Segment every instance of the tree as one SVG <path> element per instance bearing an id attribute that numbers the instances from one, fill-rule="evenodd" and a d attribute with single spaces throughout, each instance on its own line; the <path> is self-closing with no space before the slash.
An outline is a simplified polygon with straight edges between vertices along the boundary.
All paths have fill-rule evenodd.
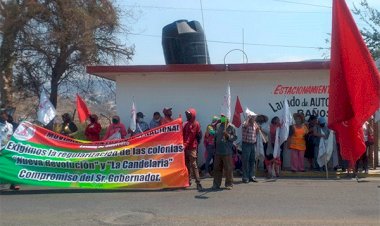
<path id="1" fill-rule="evenodd" d="M 9 1 L 0 1 L 0 32 L 1 36 L 0 53 L 0 87 L 2 87 L 0 95 L 1 95 L 1 105 L 8 107 L 13 106 L 13 68 L 17 58 L 17 52 L 18 46 L 17 44 L 18 36 L 28 21 L 30 20 L 36 15 L 40 13 L 40 7 L 35 1 L 9 0 Z"/>
<path id="2" fill-rule="evenodd" d="M 360 4 L 360 8 L 354 5 L 353 13 L 359 16 L 360 20 L 361 20 L 368 26 L 361 29 L 361 33 L 365 41 L 367 46 L 371 53 L 373 58 L 376 60 L 380 59 L 380 11 L 373 8 L 368 4 L 367 0 L 361 0 Z M 330 50 L 322 52 L 322 59 L 330 59 Z M 327 33 L 327 38 L 325 40 L 326 45 L 331 46 L 331 33 Z"/>
<path id="3" fill-rule="evenodd" d="M 22 52 L 17 63 L 20 67 L 20 74 L 27 79 L 33 79 L 37 85 L 48 82 L 51 90 L 50 99 L 55 107 L 57 104 L 58 90 L 60 85 L 74 76 L 78 76 L 79 72 L 83 71 L 84 66 L 90 64 L 107 64 L 120 59 L 130 60 L 134 52 L 133 48 L 121 44 L 117 38 L 116 34 L 121 28 L 119 22 L 118 12 L 109 0 L 40 0 L 39 2 L 43 7 L 43 11 L 38 17 L 34 18 L 28 22 L 20 38 L 22 42 L 21 48 Z M 34 70 L 37 66 L 39 70 Z"/>
<path id="4" fill-rule="evenodd" d="M 362 0 L 360 3 L 360 8 L 354 6 L 354 14 L 358 15 L 363 22 L 367 25 L 366 27 L 362 28 L 361 32 L 368 47 L 371 53 L 375 60 L 380 58 L 380 11 L 373 8 L 368 4 L 367 0 Z"/>

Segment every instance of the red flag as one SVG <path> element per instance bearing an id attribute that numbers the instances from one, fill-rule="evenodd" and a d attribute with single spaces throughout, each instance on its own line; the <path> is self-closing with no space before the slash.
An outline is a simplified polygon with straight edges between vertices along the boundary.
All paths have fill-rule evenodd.
<path id="1" fill-rule="evenodd" d="M 81 123 L 85 122 L 85 121 L 89 116 L 91 114 L 85 103 L 79 95 L 77 93 L 76 106 L 77 104 L 77 109 L 79 120 Z"/>
<path id="2" fill-rule="evenodd" d="M 333 0 L 333 7 L 332 38 L 330 74 L 329 111 L 329 127 L 338 133 L 342 157 L 354 164 L 365 151 L 365 147 L 362 126 L 367 119 L 376 112 L 379 107 L 380 99 L 380 75 L 350 12 L 344 0 Z"/>
<path id="3" fill-rule="evenodd" d="M 237 98 L 235 107 L 235 111 L 234 112 L 232 124 L 236 126 L 238 128 L 240 127 L 242 122 L 241 121 L 241 113 L 243 113 L 243 110 L 238 96 Z"/>

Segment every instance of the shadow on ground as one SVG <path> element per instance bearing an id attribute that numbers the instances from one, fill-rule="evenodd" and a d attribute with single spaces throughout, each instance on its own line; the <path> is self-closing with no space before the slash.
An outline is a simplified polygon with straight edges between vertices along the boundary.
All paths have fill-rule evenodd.
<path id="1" fill-rule="evenodd" d="M 44 189 L 22 190 L 21 186 L 21 190 L 16 191 L 12 190 L 4 189 L 5 190 L 0 190 L 0 195 L 24 195 L 53 194 L 57 194 L 78 193 L 115 193 L 134 192 L 171 192 L 175 191 L 188 190 L 185 188 L 168 189 L 152 190 L 130 189 L 63 189 L 59 188 L 55 189 Z"/>

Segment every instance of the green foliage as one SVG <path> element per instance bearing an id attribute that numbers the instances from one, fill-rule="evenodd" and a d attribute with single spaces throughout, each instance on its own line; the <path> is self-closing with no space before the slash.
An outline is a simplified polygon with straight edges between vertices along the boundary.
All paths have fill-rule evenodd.
<path id="1" fill-rule="evenodd" d="M 57 106 L 59 88 L 69 81 L 78 80 L 78 76 L 84 74 L 84 66 L 92 64 L 113 64 L 117 61 L 121 62 L 131 60 L 134 53 L 134 48 L 127 46 L 118 39 L 119 32 L 128 33 L 121 25 L 119 19 L 120 13 L 112 0 L 17 0 L 0 1 L 0 71 L 1 99 L 3 104 L 12 105 L 13 90 L 17 90 L 24 94 L 27 91 L 39 95 L 40 86 L 45 85 L 50 91 L 50 99 L 54 106 Z"/>
<path id="2" fill-rule="evenodd" d="M 380 11 L 371 7 L 368 3 L 367 0 L 362 0 L 360 3 L 360 8 L 355 6 L 354 7 L 354 14 L 358 15 L 360 18 L 366 25 L 361 31 L 362 34 L 364 38 L 371 53 L 375 60 L 380 58 Z"/>

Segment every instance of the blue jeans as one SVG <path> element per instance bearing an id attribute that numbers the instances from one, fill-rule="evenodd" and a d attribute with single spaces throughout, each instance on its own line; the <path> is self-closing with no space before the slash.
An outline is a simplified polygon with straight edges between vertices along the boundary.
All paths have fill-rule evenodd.
<path id="1" fill-rule="evenodd" d="M 248 180 L 254 177 L 255 175 L 255 145 L 251 143 L 242 142 L 242 157 L 243 171 L 243 175 L 242 179 L 244 180 Z"/>
<path id="2" fill-rule="evenodd" d="M 215 152 L 215 150 L 216 150 L 214 145 L 207 145 L 206 148 L 207 157 L 205 163 L 205 172 L 208 173 L 209 173 L 209 167 L 210 163 L 214 156 Z"/>

